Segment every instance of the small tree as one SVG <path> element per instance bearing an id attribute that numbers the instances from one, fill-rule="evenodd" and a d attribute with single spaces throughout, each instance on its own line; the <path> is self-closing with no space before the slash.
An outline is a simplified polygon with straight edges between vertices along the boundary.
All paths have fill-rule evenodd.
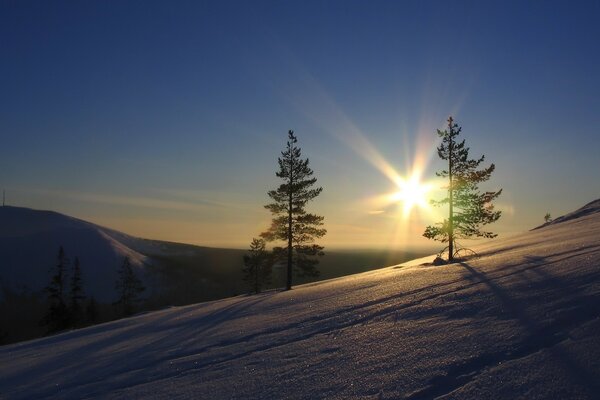
<path id="1" fill-rule="evenodd" d="M 249 254 L 243 256 L 244 264 L 243 272 L 244 274 L 244 279 L 249 285 L 252 291 L 259 294 L 261 290 L 266 284 L 270 283 L 270 279 L 272 271 L 271 258 L 270 254 L 266 249 L 266 243 L 264 239 L 260 239 L 254 238 L 250 245 Z"/>
<path id="2" fill-rule="evenodd" d="M 98 319 L 99 313 L 98 309 L 98 305 L 94 297 L 91 297 L 88 301 L 86 307 L 86 319 L 88 322 L 95 323 Z"/>
<path id="3" fill-rule="evenodd" d="M 82 322 L 83 316 L 82 302 L 85 298 L 83 287 L 83 283 L 79 259 L 76 257 L 74 261 L 72 274 L 71 274 L 69 298 L 70 302 L 69 306 L 70 310 L 70 315 L 72 324 L 76 325 Z"/>
<path id="4" fill-rule="evenodd" d="M 2 329 L 0 329 L 0 345 L 2 345 L 7 344 L 9 335 L 7 331 Z"/>
<path id="5" fill-rule="evenodd" d="M 116 283 L 116 289 L 119 296 L 118 300 L 114 303 L 120 310 L 121 315 L 128 316 L 132 314 L 135 306 L 139 299 L 140 294 L 145 290 L 140 279 L 136 275 L 131 264 L 128 256 L 126 256 L 118 272 L 119 277 Z"/>
<path id="6" fill-rule="evenodd" d="M 60 246 L 58 251 L 57 260 L 51 280 L 50 284 L 45 289 L 47 294 L 48 308 L 47 312 L 42 321 L 42 324 L 47 326 L 47 333 L 51 333 L 63 330 L 67 328 L 69 323 L 69 313 L 65 299 L 66 273 L 69 262 L 62 246 Z"/>
<path id="7" fill-rule="evenodd" d="M 322 228 L 324 217 L 313 214 L 307 213 L 305 209 L 307 203 L 317 197 L 322 191 L 321 187 L 313 188 L 317 180 L 313 176 L 313 171 L 309 167 L 309 159 L 301 159 L 301 150 L 297 144 L 297 139 L 292 129 L 288 133 L 287 147 L 278 159 L 279 170 L 275 175 L 284 181 L 276 190 L 269 191 L 268 196 L 274 201 L 264 207 L 273 214 L 272 222 L 268 231 L 260 235 L 268 241 L 282 240 L 286 243 L 285 247 L 274 247 L 274 254 L 279 259 L 285 259 L 287 264 L 286 285 L 286 290 L 290 290 L 292 286 L 292 280 L 293 266 L 295 266 L 299 276 L 319 276 L 316 267 L 318 260 L 316 256 L 323 256 L 323 247 L 313 243 L 316 238 L 324 237 L 326 230 Z"/>
<path id="8" fill-rule="evenodd" d="M 482 226 L 495 222 L 501 215 L 501 211 L 495 211 L 492 202 L 501 194 L 502 190 L 491 192 L 479 193 L 478 184 L 488 180 L 496 167 L 493 163 L 488 168 L 477 169 L 484 160 L 484 156 L 476 160 L 469 158 L 469 148 L 465 146 L 465 140 L 457 142 L 456 138 L 461 132 L 462 128 L 455 123 L 452 117 L 448 117 L 447 129 L 443 131 L 437 130 L 438 135 L 442 138 L 442 142 L 437 149 L 438 155 L 442 160 L 448 161 L 448 169 L 435 173 L 439 177 L 448 178 L 448 196 L 439 201 L 431 201 L 436 206 L 448 204 L 449 211 L 448 218 L 434 226 L 428 226 L 422 236 L 448 244 L 448 261 L 452 261 L 458 250 L 455 245 L 456 239 L 477 237 L 492 238 L 498 235 L 492 232 L 481 230 Z"/>
<path id="9" fill-rule="evenodd" d="M 544 217 L 545 224 L 546 223 L 548 223 L 552 221 L 553 220 L 550 213 L 546 213 Z"/>

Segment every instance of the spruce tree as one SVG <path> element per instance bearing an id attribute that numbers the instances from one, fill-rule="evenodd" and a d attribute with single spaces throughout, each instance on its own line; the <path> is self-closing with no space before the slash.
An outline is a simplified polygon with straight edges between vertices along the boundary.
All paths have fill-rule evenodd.
<path id="1" fill-rule="evenodd" d="M 95 323 L 98 319 L 99 313 L 98 309 L 98 305 L 94 297 L 92 296 L 88 301 L 86 307 L 86 320 L 91 323 Z"/>
<path id="2" fill-rule="evenodd" d="M 437 130 L 438 135 L 442 138 L 442 142 L 437 149 L 438 155 L 441 159 L 448 162 L 448 168 L 436 173 L 437 176 L 448 179 L 448 196 L 439 201 L 431 201 L 435 206 L 448 205 L 448 218 L 434 226 L 428 226 L 423 235 L 427 238 L 440 241 L 448 244 L 448 261 L 451 262 L 460 249 L 456 249 L 456 239 L 481 237 L 486 238 L 492 238 L 498 236 L 494 233 L 482 230 L 482 226 L 492 223 L 499 219 L 501 211 L 494 211 L 493 201 L 501 194 L 502 190 L 482 192 L 479 191 L 478 184 L 488 180 L 495 168 L 494 163 L 486 168 L 477 169 L 484 161 L 484 156 L 476 160 L 469 158 L 469 148 L 465 146 L 465 140 L 460 141 L 456 140 L 462 129 L 454 121 L 450 116 L 447 121 L 447 130 Z"/>
<path id="3" fill-rule="evenodd" d="M 116 283 L 116 289 L 119 296 L 118 300 L 114 303 L 118 308 L 122 316 L 127 316 L 133 314 L 135 306 L 139 300 L 139 296 L 145 289 L 140 279 L 136 275 L 131 264 L 128 256 L 126 256 L 118 272 L 119 277 Z"/>
<path id="4" fill-rule="evenodd" d="M 71 274 L 69 298 L 70 302 L 69 307 L 71 320 L 72 324 L 77 325 L 81 323 L 83 318 L 83 314 L 82 303 L 85 298 L 83 287 L 83 283 L 80 264 L 78 257 L 76 257 L 74 261 L 72 274 Z"/>
<path id="5" fill-rule="evenodd" d="M 322 228 L 324 217 L 313 214 L 307 213 L 305 209 L 307 203 L 317 197 L 322 191 L 321 187 L 313 188 L 317 180 L 313 176 L 313 171 L 309 167 L 309 160 L 301 158 L 301 150 L 297 143 L 297 138 L 290 129 L 286 148 L 278 159 L 279 170 L 275 175 L 283 180 L 278 189 L 269 191 L 268 196 L 274 201 L 264 206 L 272 213 L 273 218 L 270 228 L 260 235 L 268 241 L 284 241 L 286 247 L 274 247 L 274 253 L 278 259 L 285 259 L 287 264 L 286 273 L 286 290 L 290 290 L 292 286 L 292 275 L 294 265 L 299 276 L 319 276 L 316 267 L 318 263 L 316 256 L 323 256 L 323 247 L 314 243 L 314 239 L 322 237 L 326 234 L 326 230 Z"/>
<path id="6" fill-rule="evenodd" d="M 45 289 L 47 294 L 48 308 L 47 312 L 42 321 L 43 325 L 47 325 L 47 333 L 51 333 L 63 330 L 67 328 L 69 323 L 69 317 L 68 308 L 65 299 L 65 293 L 67 277 L 66 276 L 68 264 L 69 263 L 64 250 L 60 245 L 55 267 L 53 268 L 54 272 L 52 276 L 50 284 Z"/>
<path id="7" fill-rule="evenodd" d="M 272 271 L 271 258 L 269 253 L 266 249 L 266 243 L 264 239 L 253 238 L 253 239 L 250 245 L 249 254 L 243 256 L 244 264 L 243 272 L 244 274 L 244 281 L 246 281 L 254 293 L 260 293 L 261 289 L 267 284 L 270 283 L 270 278 Z"/>

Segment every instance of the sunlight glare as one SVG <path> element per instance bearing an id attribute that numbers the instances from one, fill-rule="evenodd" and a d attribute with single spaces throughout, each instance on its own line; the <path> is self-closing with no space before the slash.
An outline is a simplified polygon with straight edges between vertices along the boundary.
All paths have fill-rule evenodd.
<path id="1" fill-rule="evenodd" d="M 429 203 L 427 197 L 427 193 L 432 189 L 432 185 L 427 183 L 423 183 L 420 181 L 420 177 L 418 173 L 414 173 L 407 179 L 401 179 L 398 185 L 400 190 L 392 195 L 393 200 L 398 201 L 403 203 L 403 216 L 407 217 L 415 206 L 424 209 L 429 209 Z"/>

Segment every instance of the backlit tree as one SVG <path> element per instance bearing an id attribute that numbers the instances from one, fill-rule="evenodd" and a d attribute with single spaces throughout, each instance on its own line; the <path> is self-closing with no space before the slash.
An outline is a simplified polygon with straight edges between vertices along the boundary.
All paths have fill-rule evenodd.
<path id="1" fill-rule="evenodd" d="M 448 205 L 448 218 L 433 226 L 428 226 L 422 236 L 448 244 L 448 261 L 453 261 L 455 256 L 460 249 L 456 248 L 456 239 L 481 237 L 486 238 L 492 238 L 497 236 L 494 232 L 482 230 L 483 226 L 494 222 L 499 219 L 501 212 L 494 210 L 493 202 L 503 190 L 480 192 L 478 186 L 482 182 L 488 181 L 495 168 L 494 164 L 484 168 L 479 167 L 484 161 L 484 156 L 476 160 L 469 158 L 469 148 L 465 146 L 465 140 L 460 141 L 456 140 L 462 129 L 450 116 L 447 121 L 447 128 L 443 131 L 437 130 L 438 135 L 442 138 L 442 142 L 437 149 L 438 155 L 441 159 L 448 162 L 448 168 L 436 173 L 437 176 L 448 179 L 448 196 L 440 200 L 431 202 L 437 206 Z"/>
<path id="2" fill-rule="evenodd" d="M 324 217 L 305 212 L 307 203 L 317 197 L 322 191 L 322 187 L 314 187 L 317 180 L 313 175 L 308 159 L 302 159 L 301 150 L 297 143 L 297 139 L 292 130 L 289 130 L 286 148 L 278 159 L 279 170 L 275 175 L 283 180 L 277 189 L 269 191 L 268 196 L 274 201 L 264 206 L 274 215 L 269 230 L 260 235 L 267 241 L 281 241 L 285 242 L 285 247 L 275 247 L 273 251 L 277 258 L 286 261 L 286 290 L 290 290 L 292 286 L 293 267 L 295 267 L 299 276 L 318 276 L 318 271 L 316 267 L 318 260 L 317 256 L 323 256 L 323 247 L 313 241 L 326 235 L 326 230 L 322 228 Z"/>

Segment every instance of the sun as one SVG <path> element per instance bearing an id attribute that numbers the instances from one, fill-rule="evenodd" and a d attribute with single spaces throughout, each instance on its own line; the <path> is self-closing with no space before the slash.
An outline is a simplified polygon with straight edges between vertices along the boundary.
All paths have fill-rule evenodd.
<path id="1" fill-rule="evenodd" d="M 407 179 L 399 179 L 397 183 L 400 190 L 393 194 L 393 200 L 403 203 L 403 216 L 406 217 L 410 214 L 413 208 L 416 207 L 423 209 L 429 209 L 429 204 L 427 194 L 432 188 L 431 184 L 421 182 L 419 174 L 414 173 Z"/>

